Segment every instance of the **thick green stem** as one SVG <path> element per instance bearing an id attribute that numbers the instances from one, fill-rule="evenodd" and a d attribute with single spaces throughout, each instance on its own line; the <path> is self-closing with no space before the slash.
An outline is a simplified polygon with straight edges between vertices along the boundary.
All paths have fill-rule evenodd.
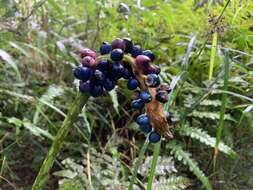
<path id="1" fill-rule="evenodd" d="M 32 187 L 32 190 L 41 190 L 45 184 L 48 178 L 50 169 L 52 168 L 55 159 L 57 155 L 60 150 L 62 143 L 63 145 L 64 140 L 68 133 L 70 128 L 72 127 L 74 122 L 78 116 L 78 115 L 81 111 L 81 110 L 87 101 L 89 97 L 88 95 L 84 95 L 80 93 L 79 92 L 69 111 L 61 127 L 57 133 L 49 151 L 42 165 L 38 174 Z"/>
<path id="2" fill-rule="evenodd" d="M 128 190 L 133 190 L 133 186 L 137 175 L 138 170 L 144 157 L 145 153 L 149 143 L 148 137 L 147 136 L 146 140 L 143 145 L 140 151 L 139 157 L 138 158 L 134 166 L 134 170 L 132 174 L 131 181 L 130 179 L 130 184 L 128 188 Z"/>
<path id="3" fill-rule="evenodd" d="M 152 161 L 150 174 L 148 178 L 148 181 L 147 190 L 152 190 L 152 186 L 154 177 L 155 176 L 157 163 L 160 151 L 161 143 L 161 141 L 159 141 L 159 142 L 155 144 L 155 148 L 154 150 L 153 157 Z"/>

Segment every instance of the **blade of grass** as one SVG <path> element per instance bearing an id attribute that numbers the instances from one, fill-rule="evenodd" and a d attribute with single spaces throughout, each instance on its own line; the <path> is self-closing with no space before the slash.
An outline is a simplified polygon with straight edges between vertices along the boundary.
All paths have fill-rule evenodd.
<path id="1" fill-rule="evenodd" d="M 132 176 L 128 189 L 129 190 L 133 190 L 133 186 L 137 175 L 138 170 L 144 157 L 145 153 L 149 143 L 148 136 L 147 137 L 142 147 L 138 158 L 134 166 L 134 170 Z"/>
<path id="2" fill-rule="evenodd" d="M 63 122 L 62 126 L 57 133 L 53 142 L 42 165 L 38 174 L 32 187 L 32 190 L 41 190 L 45 184 L 48 178 L 49 172 L 59 151 L 60 151 L 61 146 L 64 142 L 64 140 L 67 135 L 69 130 L 73 125 L 73 124 L 81 110 L 87 101 L 89 97 L 89 96 L 78 93 L 78 94 L 75 100 L 70 108 L 66 117 Z"/>
<path id="3" fill-rule="evenodd" d="M 212 39 L 213 38 L 212 42 L 211 55 L 210 59 L 209 72 L 208 79 L 211 80 L 213 75 L 214 64 L 216 55 L 217 44 L 218 38 L 218 34 L 219 33 L 215 32 L 214 31 L 213 35 Z"/>
<path id="4" fill-rule="evenodd" d="M 160 142 L 156 144 L 155 147 L 152 160 L 150 175 L 149 174 L 148 181 L 147 190 L 152 190 L 152 186 L 154 175 L 155 177 L 157 163 L 159 154 L 160 153 L 161 141 L 158 141 Z"/>
<path id="5" fill-rule="evenodd" d="M 214 151 L 214 160 L 213 165 L 214 163 L 214 169 L 215 169 L 217 157 L 219 152 L 218 149 L 219 144 L 220 144 L 222 132 L 223 131 L 225 119 L 224 118 L 226 109 L 227 99 L 227 94 L 225 93 L 223 94 L 222 95 L 222 103 L 220 112 L 220 116 L 219 125 L 216 132 L 216 139 Z M 225 52 L 224 63 L 224 88 L 223 86 L 224 91 L 227 91 L 228 87 L 229 71 L 229 62 L 227 54 Z"/>

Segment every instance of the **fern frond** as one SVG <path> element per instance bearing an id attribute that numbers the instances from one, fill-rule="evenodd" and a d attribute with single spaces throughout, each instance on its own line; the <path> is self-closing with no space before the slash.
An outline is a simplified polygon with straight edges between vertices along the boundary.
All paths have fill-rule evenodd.
<path id="1" fill-rule="evenodd" d="M 191 183 L 189 179 L 185 177 L 179 176 L 174 176 L 174 175 L 170 177 L 166 179 L 167 178 L 160 178 L 155 182 L 153 184 L 153 189 L 160 190 L 183 190 L 187 188 L 187 187 L 191 185 Z"/>
<path id="2" fill-rule="evenodd" d="M 203 118 L 208 119 L 215 120 L 219 120 L 219 116 L 220 117 L 218 112 L 207 112 L 194 110 L 191 114 L 187 115 L 190 116 L 203 119 Z M 232 118 L 230 114 L 225 114 L 225 120 L 235 121 L 235 119 L 233 117 Z"/>
<path id="3" fill-rule="evenodd" d="M 212 106 L 217 107 L 221 106 L 221 101 L 219 100 L 212 100 L 207 99 L 203 100 L 201 103 L 200 101 L 200 105 L 205 106 Z"/>
<path id="4" fill-rule="evenodd" d="M 191 158 L 191 154 L 187 152 L 184 151 L 181 146 L 174 141 L 172 141 L 168 144 L 168 148 L 172 149 L 171 150 L 171 153 L 175 155 L 175 156 L 178 160 L 183 162 L 183 163 L 189 167 L 190 171 L 192 171 L 196 177 L 200 180 L 207 190 L 212 190 L 211 184 L 210 184 L 208 179 L 200 168 L 199 168 L 197 163 Z"/>
<path id="5" fill-rule="evenodd" d="M 207 132 L 202 130 L 203 129 L 197 128 L 186 126 L 181 126 L 183 127 L 179 127 L 178 129 L 181 135 L 188 136 L 189 136 L 192 138 L 196 139 L 205 144 L 209 146 L 214 148 L 215 146 L 216 139 L 215 138 L 210 136 Z M 229 155 L 233 157 L 236 155 L 236 152 L 234 151 L 228 146 L 222 142 L 219 145 L 218 149 L 222 152 Z"/>

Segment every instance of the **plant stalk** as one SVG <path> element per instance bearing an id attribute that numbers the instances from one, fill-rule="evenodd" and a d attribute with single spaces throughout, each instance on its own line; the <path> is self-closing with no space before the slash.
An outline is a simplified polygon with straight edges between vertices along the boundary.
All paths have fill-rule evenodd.
<path id="1" fill-rule="evenodd" d="M 77 118 L 83 107 L 86 103 L 89 97 L 89 96 L 85 94 L 78 93 L 75 100 L 70 108 L 66 117 L 61 127 L 58 131 L 53 142 L 45 158 L 38 174 L 33 185 L 31 190 L 42 190 L 48 178 L 50 169 L 52 168 L 55 159 L 60 150 L 61 147 L 64 142 L 64 140 L 73 124 Z"/>

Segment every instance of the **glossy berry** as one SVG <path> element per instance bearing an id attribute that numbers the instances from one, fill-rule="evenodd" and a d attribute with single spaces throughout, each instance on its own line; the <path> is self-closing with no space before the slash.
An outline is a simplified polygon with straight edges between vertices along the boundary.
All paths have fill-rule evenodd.
<path id="1" fill-rule="evenodd" d="M 161 135 L 154 131 L 150 133 L 149 136 L 149 141 L 152 143 L 156 143 L 160 141 L 161 137 Z"/>
<path id="2" fill-rule="evenodd" d="M 113 79 L 109 78 L 105 78 L 104 83 L 103 81 L 103 86 L 106 91 L 112 91 L 110 90 L 114 89 L 115 85 L 115 81 Z"/>
<path id="3" fill-rule="evenodd" d="M 125 48 L 124 52 L 127 53 L 131 53 L 131 52 L 133 48 L 133 44 L 130 38 L 123 38 L 123 40 L 125 44 Z"/>
<path id="4" fill-rule="evenodd" d="M 126 68 L 124 68 L 122 75 L 123 78 L 126 79 L 130 79 L 130 78 L 132 75 L 130 71 Z"/>
<path id="5" fill-rule="evenodd" d="M 148 115 L 144 114 L 142 114 L 138 116 L 136 120 L 136 122 L 140 125 L 146 125 L 150 124 L 150 121 Z"/>
<path id="6" fill-rule="evenodd" d="M 93 80 L 97 82 L 102 82 L 104 78 L 104 75 L 100 70 L 96 69 L 93 74 Z"/>
<path id="7" fill-rule="evenodd" d="M 90 68 L 95 66 L 96 64 L 96 62 L 94 58 L 90 56 L 87 56 L 83 58 L 82 61 L 82 65 L 86 67 L 90 67 Z"/>
<path id="8" fill-rule="evenodd" d="M 148 133 L 152 131 L 152 127 L 149 123 L 148 125 L 141 125 L 139 126 L 142 132 L 143 131 L 144 133 Z"/>
<path id="9" fill-rule="evenodd" d="M 155 60 L 155 56 L 153 52 L 150 50 L 145 50 L 144 52 L 143 50 L 143 55 L 147 56 L 148 57 L 149 57 L 152 62 Z"/>
<path id="10" fill-rule="evenodd" d="M 112 49 L 120 49 L 124 51 L 125 49 L 125 43 L 123 39 L 117 38 L 116 39 L 112 41 Z"/>
<path id="11" fill-rule="evenodd" d="M 97 70 L 98 69 L 102 71 L 107 71 L 109 68 L 110 62 L 107 60 L 101 60 L 97 66 Z"/>
<path id="12" fill-rule="evenodd" d="M 103 94 L 104 90 L 102 85 L 100 85 L 94 84 L 96 85 L 92 85 L 90 91 L 91 96 L 96 97 L 101 96 Z"/>
<path id="13" fill-rule="evenodd" d="M 92 70 L 89 68 L 80 66 L 74 69 L 74 76 L 78 79 L 84 81 L 88 80 L 92 74 Z"/>
<path id="14" fill-rule="evenodd" d="M 156 87 L 160 85 L 160 80 L 158 75 L 154 74 L 148 74 L 146 79 L 145 80 L 146 85 L 150 87 Z"/>
<path id="15" fill-rule="evenodd" d="M 88 48 L 85 48 L 80 51 L 81 58 L 83 58 L 87 56 L 89 56 L 93 58 L 94 59 L 96 59 L 96 52 L 93 51 Z"/>
<path id="16" fill-rule="evenodd" d="M 89 92 L 90 90 L 90 82 L 88 79 L 88 81 L 81 83 L 79 87 L 80 92 L 85 93 Z"/>
<path id="17" fill-rule="evenodd" d="M 139 85 L 139 81 L 138 80 L 134 78 L 130 78 L 128 81 L 127 86 L 129 90 L 135 90 Z"/>
<path id="18" fill-rule="evenodd" d="M 118 62 L 116 61 L 121 61 L 123 58 L 124 54 L 123 50 L 119 49 L 116 49 L 112 50 L 112 51 L 110 56 L 112 60 Z"/>
<path id="19" fill-rule="evenodd" d="M 102 55 L 109 54 L 112 49 L 111 43 L 110 45 L 108 42 L 103 42 L 101 46 L 100 47 L 100 54 Z"/>
<path id="20" fill-rule="evenodd" d="M 135 60 L 136 65 L 143 70 L 144 70 L 148 69 L 150 65 L 149 65 L 151 61 L 150 58 L 144 55 L 138 55 Z"/>
<path id="21" fill-rule="evenodd" d="M 112 76 L 113 77 L 117 79 L 121 78 L 123 74 L 124 70 L 124 67 L 119 63 L 114 63 L 112 66 L 112 72 L 111 70 Z"/>
<path id="22" fill-rule="evenodd" d="M 152 97 L 148 90 L 144 90 L 140 92 L 140 98 L 146 103 L 150 102 L 152 99 Z"/>
<path id="23" fill-rule="evenodd" d="M 142 109 L 144 106 L 144 102 L 140 99 L 136 99 L 138 100 L 133 100 L 131 104 L 131 107 L 135 109 Z"/>
<path id="24" fill-rule="evenodd" d="M 142 50 L 140 46 L 138 45 L 134 45 L 132 50 L 131 53 L 132 57 L 135 57 L 133 58 L 137 57 L 137 56 L 142 54 Z"/>
<path id="25" fill-rule="evenodd" d="M 164 103 L 168 102 L 168 92 L 164 90 L 159 90 L 156 94 L 156 100 L 157 100 L 162 103 Z"/>

